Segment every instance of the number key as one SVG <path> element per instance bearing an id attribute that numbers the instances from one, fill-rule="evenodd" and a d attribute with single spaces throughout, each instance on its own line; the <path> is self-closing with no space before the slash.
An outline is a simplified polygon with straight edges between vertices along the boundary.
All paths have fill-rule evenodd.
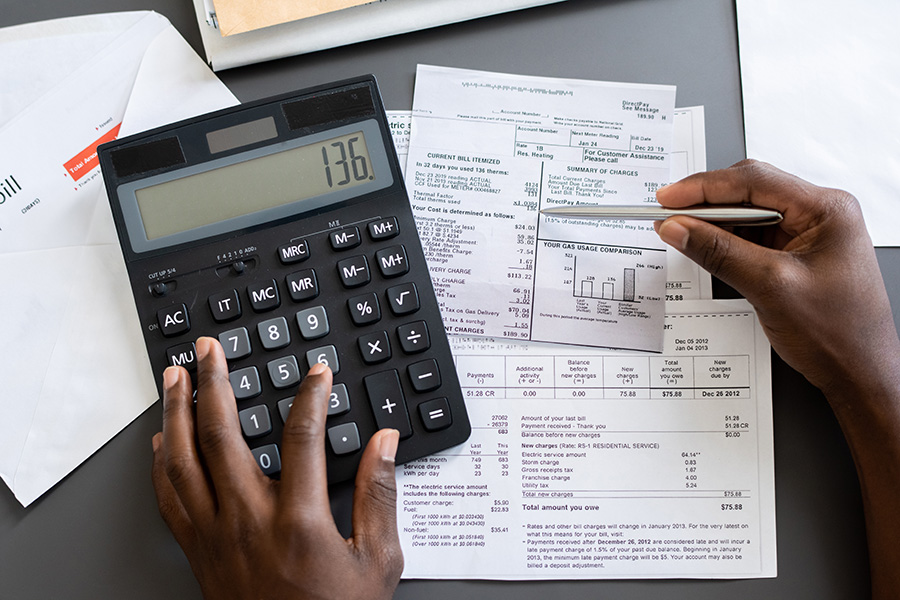
<path id="1" fill-rule="evenodd" d="M 280 415 L 282 420 L 282 423 L 286 423 L 292 406 L 293 405 L 294 397 L 290 397 L 284 398 L 278 401 L 277 406 Z"/>
<path id="2" fill-rule="evenodd" d="M 270 378 L 275 388 L 282 389 L 290 387 L 300 382 L 300 374 L 298 365 L 296 359 L 292 354 L 285 357 L 274 360 L 267 363 L 267 369 Z"/>
<path id="3" fill-rule="evenodd" d="M 251 347 L 249 334 L 246 328 L 241 327 L 220 333 L 218 339 L 223 348 L 225 356 L 227 360 L 237 360 L 245 357 L 251 354 Z"/>
<path id="4" fill-rule="evenodd" d="M 283 348 L 290 344 L 290 334 L 287 322 L 284 317 L 278 317 L 261 322 L 257 326 L 257 330 L 263 346 L 267 350 L 273 350 Z"/>
<path id="5" fill-rule="evenodd" d="M 335 416 L 344 414 L 350 411 L 350 404 L 347 389 L 345 384 L 336 384 L 332 386 L 332 391 L 330 395 L 327 416 Z"/>
<path id="6" fill-rule="evenodd" d="M 334 375 L 339 374 L 340 368 L 337 352 L 335 346 L 329 345 L 309 350 L 306 354 L 307 362 L 310 367 L 316 363 L 320 363 L 329 367 Z"/>
<path id="7" fill-rule="evenodd" d="M 251 439 L 265 435 L 272 431 L 272 427 L 268 409 L 265 405 L 259 405 L 239 411 L 239 419 L 243 433 L 246 438 Z"/>
<path id="8" fill-rule="evenodd" d="M 254 397 L 258 395 L 262 392 L 261 384 L 258 371 L 256 367 L 247 367 L 229 373 L 229 378 L 236 400 L 242 400 Z"/>
<path id="9" fill-rule="evenodd" d="M 316 306 L 296 313 L 296 318 L 302 337 L 307 340 L 311 340 L 320 338 L 328 334 L 330 330 L 326 312 L 324 306 Z"/>
<path id="10" fill-rule="evenodd" d="M 265 475 L 272 475 L 280 472 L 281 468 L 280 456 L 278 448 L 275 444 L 269 444 L 251 450 L 253 456 L 257 463 Z"/>

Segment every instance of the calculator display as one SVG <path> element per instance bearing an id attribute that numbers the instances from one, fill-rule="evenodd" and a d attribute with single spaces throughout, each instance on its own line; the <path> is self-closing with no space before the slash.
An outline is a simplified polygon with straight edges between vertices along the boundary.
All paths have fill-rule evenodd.
<path id="1" fill-rule="evenodd" d="M 312 134 L 278 140 L 268 145 L 204 161 L 123 183 L 117 186 L 118 200 L 131 248 L 136 253 L 167 249 L 186 243 L 196 242 L 262 225 L 333 205 L 391 187 L 394 183 L 383 136 L 375 119 L 365 120 Z"/>
<path id="2" fill-rule="evenodd" d="M 356 131 L 345 135 L 181 178 L 134 191 L 147 240 L 152 240 L 268 209 L 320 196 L 341 188 L 351 188 L 376 179 L 363 131 Z"/>

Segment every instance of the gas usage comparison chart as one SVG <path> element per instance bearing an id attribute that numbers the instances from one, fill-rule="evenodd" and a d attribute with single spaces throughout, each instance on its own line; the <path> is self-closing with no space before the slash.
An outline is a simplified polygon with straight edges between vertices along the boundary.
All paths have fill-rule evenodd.
<path id="1" fill-rule="evenodd" d="M 448 333 L 487 336 L 510 340 L 551 342 L 660 352 L 665 309 L 666 251 L 649 222 L 570 220 L 540 215 L 540 209 L 563 205 L 655 203 L 655 190 L 669 182 L 675 88 L 670 86 L 626 84 L 509 75 L 420 65 L 417 74 L 406 179 L 413 209 Z"/>

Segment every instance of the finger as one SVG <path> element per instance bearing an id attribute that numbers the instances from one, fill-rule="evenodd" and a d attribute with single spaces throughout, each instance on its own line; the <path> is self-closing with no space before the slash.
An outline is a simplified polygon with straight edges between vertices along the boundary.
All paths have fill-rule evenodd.
<path id="1" fill-rule="evenodd" d="M 332 372 L 325 364 L 317 363 L 310 368 L 295 397 L 282 433 L 282 452 L 283 458 L 281 482 L 284 497 L 287 501 L 287 508 L 309 510 L 312 514 L 321 516 L 327 513 L 330 520 L 325 452 L 325 426 L 327 407 L 332 385 Z"/>
<path id="2" fill-rule="evenodd" d="M 775 264 L 779 257 L 777 252 L 745 240 L 714 225 L 685 216 L 675 216 L 655 225 L 660 238 L 698 264 L 714 276 L 725 282 L 751 301 L 760 290 L 767 288 Z"/>
<path id="3" fill-rule="evenodd" d="M 202 337 L 196 341 L 198 364 L 197 414 L 197 427 L 199 448 L 207 467 L 220 508 L 231 501 L 246 505 L 255 502 L 250 493 L 265 477 L 255 461 L 241 433 L 234 394 L 229 380 L 227 364 L 221 345 L 214 338 Z"/>
<path id="4" fill-rule="evenodd" d="M 187 555 L 191 555 L 196 539 L 194 529 L 189 516 L 176 491 L 166 473 L 166 461 L 162 447 L 162 433 L 158 433 L 152 438 L 153 450 L 152 481 L 160 514 L 175 538 Z"/>
<path id="5" fill-rule="evenodd" d="M 366 555 L 375 557 L 391 570 L 395 569 L 398 578 L 403 565 L 396 519 L 397 490 L 395 472 L 395 456 L 399 438 L 399 431 L 392 429 L 384 429 L 377 432 L 370 440 L 362 457 L 356 479 L 353 506 L 353 541 Z"/>
<path id="6" fill-rule="evenodd" d="M 166 478 L 190 517 L 199 524 L 214 513 L 215 502 L 211 488 L 202 464 L 196 442 L 196 434 L 191 383 L 188 373 L 182 367 L 168 367 L 163 374 L 163 428 L 160 449 L 156 454 L 163 463 L 158 471 L 154 471 L 154 482 L 157 476 Z"/>

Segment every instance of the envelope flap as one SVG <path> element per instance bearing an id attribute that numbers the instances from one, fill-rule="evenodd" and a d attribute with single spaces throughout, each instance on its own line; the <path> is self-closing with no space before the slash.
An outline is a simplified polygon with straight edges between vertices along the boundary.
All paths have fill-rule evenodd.
<path id="1" fill-rule="evenodd" d="M 120 13 L 66 18 L 14 26 L 0 29 L 0 56 L 17 56 L 22 60 L 0 60 L 0 81 L 16 83 L 12 86 L 0 86 L 0 127 L 43 95 L 53 89 L 84 64 L 91 61 L 128 28 L 150 13 L 146 11 Z"/>
<path id="2" fill-rule="evenodd" d="M 121 137 L 199 115 L 209 111 L 210 101 L 224 108 L 238 104 L 238 100 L 214 74 L 173 27 L 167 27 L 148 46 L 141 62 L 126 109 L 119 135 Z M 178 98 L 177 102 L 160 102 L 159 98 Z M 182 92 L 189 87 L 194 88 L 196 92 L 186 95 Z M 173 69 L 172 64 L 178 64 L 179 68 Z"/>

